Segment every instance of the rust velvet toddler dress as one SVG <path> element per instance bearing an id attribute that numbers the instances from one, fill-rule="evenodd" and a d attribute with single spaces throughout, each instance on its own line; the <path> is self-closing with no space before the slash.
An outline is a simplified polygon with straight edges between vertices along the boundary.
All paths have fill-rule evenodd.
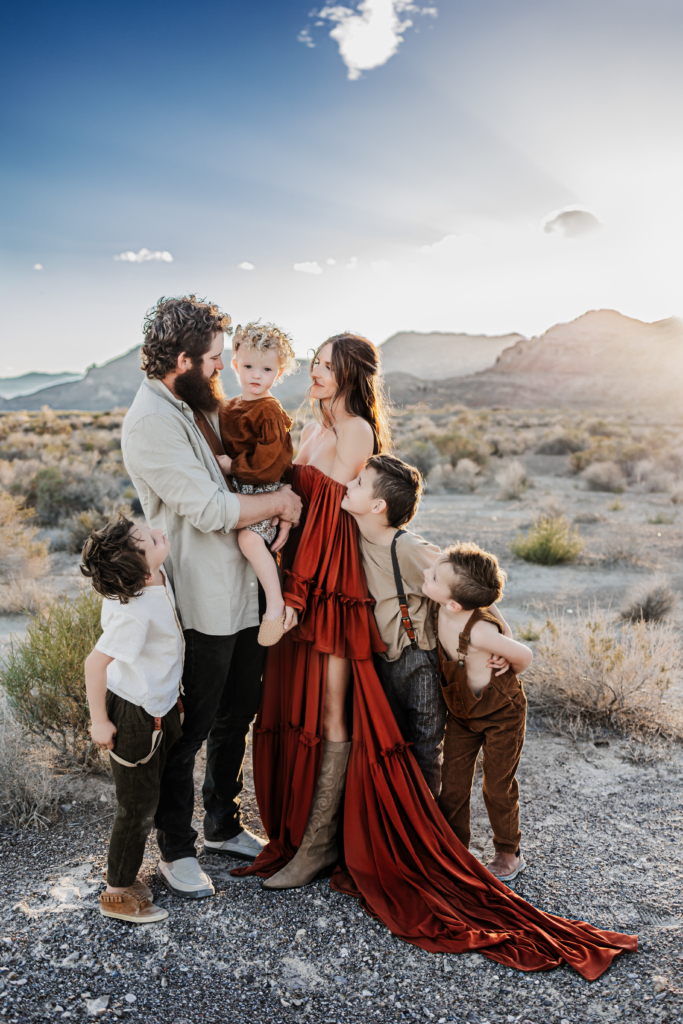
<path id="1" fill-rule="evenodd" d="M 501 964 L 523 970 L 548 970 L 566 962 L 590 981 L 600 976 L 620 952 L 637 950 L 637 937 L 602 930 L 539 911 L 495 878 L 457 839 L 436 805 L 411 752 L 402 739 L 373 666 L 372 654 L 385 649 L 378 633 L 362 567 L 354 519 L 340 507 L 346 488 L 311 466 L 294 466 L 291 481 L 305 507 L 301 526 L 290 535 L 290 566 L 285 572 L 285 602 L 299 611 L 299 625 L 268 651 L 262 701 L 255 727 L 253 753 L 255 788 L 262 820 L 270 841 L 252 865 L 236 868 L 231 874 L 270 877 L 294 856 L 305 832 L 322 753 L 323 740 L 322 717 L 328 654 L 352 659 L 350 751 L 340 844 L 343 855 L 330 880 L 334 889 L 358 898 L 368 913 L 383 922 L 393 934 L 428 951 L 457 953 L 476 950 Z"/>

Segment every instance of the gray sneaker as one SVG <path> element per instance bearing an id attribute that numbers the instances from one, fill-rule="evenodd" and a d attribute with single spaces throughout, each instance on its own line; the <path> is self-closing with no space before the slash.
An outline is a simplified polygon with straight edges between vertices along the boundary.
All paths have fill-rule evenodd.
<path id="1" fill-rule="evenodd" d="M 192 900 L 215 895 L 215 888 L 210 878 L 200 867 L 195 857 L 187 857 L 170 862 L 159 860 L 156 871 L 158 877 L 175 896 Z"/>
<path id="2" fill-rule="evenodd" d="M 208 854 L 218 854 L 246 860 L 253 860 L 258 856 L 267 843 L 246 829 L 242 829 L 237 835 L 226 841 L 214 841 L 204 840 L 204 852 Z"/>

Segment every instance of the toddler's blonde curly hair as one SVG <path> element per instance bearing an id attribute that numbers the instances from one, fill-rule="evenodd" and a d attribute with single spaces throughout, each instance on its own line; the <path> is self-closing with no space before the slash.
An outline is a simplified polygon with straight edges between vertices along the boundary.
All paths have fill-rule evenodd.
<path id="1" fill-rule="evenodd" d="M 262 352 L 270 350 L 277 352 L 282 372 L 280 378 L 294 371 L 298 366 L 290 336 L 273 324 L 256 321 L 244 326 L 240 325 L 236 328 L 233 340 L 232 355 L 234 359 L 241 348 L 250 349 Z"/>

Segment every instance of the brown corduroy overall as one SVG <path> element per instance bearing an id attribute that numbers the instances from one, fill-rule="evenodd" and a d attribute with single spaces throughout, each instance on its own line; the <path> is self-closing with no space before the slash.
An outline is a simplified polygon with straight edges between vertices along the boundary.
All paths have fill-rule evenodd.
<path id="1" fill-rule="evenodd" d="M 445 738 L 440 808 L 458 838 L 468 848 L 470 840 L 470 801 L 478 752 L 483 745 L 483 795 L 493 832 L 493 841 L 496 851 L 515 854 L 519 849 L 521 837 L 519 825 L 519 789 L 516 776 L 524 743 L 526 718 L 526 699 L 521 683 L 511 669 L 497 678 L 492 669 L 490 681 L 477 697 L 470 688 L 467 677 L 466 656 L 472 627 L 479 620 L 491 622 L 503 633 L 501 622 L 486 609 L 475 609 L 460 635 L 457 660 L 449 660 L 440 642 L 438 643 L 437 666 L 448 711 Z"/>

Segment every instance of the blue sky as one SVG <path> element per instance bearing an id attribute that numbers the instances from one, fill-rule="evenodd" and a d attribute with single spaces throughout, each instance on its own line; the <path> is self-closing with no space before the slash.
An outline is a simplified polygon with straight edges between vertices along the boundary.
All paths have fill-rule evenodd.
<path id="1" fill-rule="evenodd" d="M 271 319 L 292 333 L 300 353 L 341 328 L 358 329 L 379 342 L 401 329 L 533 334 L 591 308 L 608 306 L 647 320 L 683 313 L 681 282 L 683 247 L 683 64 L 683 8 L 677 0 L 401 0 L 370 0 L 317 8 L 298 2 L 169 2 L 27 3 L 5 10 L 1 58 L 2 112 L 0 375 L 31 370 L 83 370 L 136 344 L 143 315 L 160 295 L 195 291 L 220 303 L 236 320 Z M 561 211 L 576 206 L 593 216 L 568 220 Z"/>

